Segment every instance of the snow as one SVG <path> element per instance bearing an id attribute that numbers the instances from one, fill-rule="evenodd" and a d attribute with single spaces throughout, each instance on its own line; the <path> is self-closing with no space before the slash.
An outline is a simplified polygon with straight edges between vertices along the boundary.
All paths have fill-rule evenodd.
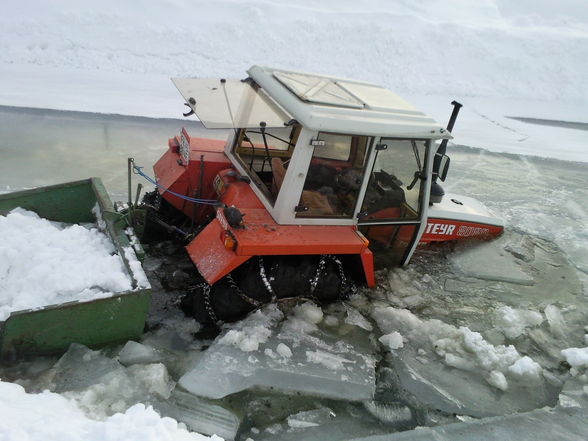
<path id="1" fill-rule="evenodd" d="M 378 340 L 383 344 L 390 348 L 392 350 L 399 349 L 404 346 L 403 339 L 402 335 L 399 332 L 395 331 L 394 332 L 381 336 Z"/>
<path id="2" fill-rule="evenodd" d="M 123 249 L 125 257 L 129 263 L 130 268 L 133 274 L 133 277 L 137 283 L 137 287 L 142 289 L 146 289 L 150 288 L 150 284 L 140 262 L 137 257 L 133 247 L 124 247 Z"/>
<path id="3" fill-rule="evenodd" d="M 272 334 L 271 330 L 279 320 L 283 318 L 282 312 L 276 308 L 265 311 L 258 310 L 248 316 L 248 320 L 237 325 L 227 331 L 217 342 L 222 345 L 231 345 L 238 348 L 244 352 L 253 352 L 258 350 L 260 345 L 266 342 Z"/>
<path id="4" fill-rule="evenodd" d="M 516 116 L 586 122 L 584 111 L 588 95 L 588 14 L 582 0 L 559 1 L 556 10 L 549 1 L 532 2 L 527 0 L 514 4 L 500 0 L 452 0 L 441 5 L 432 0 L 418 2 L 365 0 L 361 5 L 348 1 L 221 0 L 217 1 L 161 0 L 144 8 L 137 0 L 124 3 L 108 0 L 98 5 L 70 0 L 55 0 L 50 3 L 38 1 L 5 4 L 0 22 L 0 104 L 6 105 L 160 117 L 180 118 L 183 105 L 168 77 L 177 76 L 242 78 L 251 64 L 264 64 L 284 68 L 325 73 L 373 82 L 392 89 L 442 122 L 448 118 L 450 100 L 456 99 L 465 105 L 456 129 L 455 142 L 494 150 L 588 161 L 584 147 L 585 131 L 534 125 L 506 118 Z"/>
<path id="5" fill-rule="evenodd" d="M 524 334 L 527 327 L 535 327 L 539 325 L 543 322 L 543 317 L 539 312 L 530 310 L 516 309 L 506 305 L 500 307 L 496 312 L 496 316 L 495 323 L 497 327 L 501 329 L 505 336 L 510 339 L 514 339 Z"/>
<path id="6" fill-rule="evenodd" d="M 112 241 L 104 234 L 94 227 L 87 228 L 79 225 L 63 226 L 41 218 L 34 212 L 16 208 L 4 216 L 0 216 L 0 321 L 7 318 L 11 312 L 72 301 L 86 301 L 109 296 L 132 289 L 131 282 L 125 270 L 120 256 L 116 254 Z M 140 273 L 145 277 L 141 268 Z"/>
<path id="7" fill-rule="evenodd" d="M 25 441 L 42 439 L 48 441 L 118 441 L 123 439 L 127 441 L 141 440 L 198 441 L 208 440 L 221 441 L 219 437 L 213 436 L 209 438 L 195 433 L 190 433 L 173 419 L 160 417 L 153 409 L 142 404 L 136 404 L 122 413 L 117 413 L 101 421 L 88 418 L 75 402 L 60 395 L 47 391 L 37 394 L 28 394 L 21 385 L 0 381 L 0 433 L 3 439 Z M 34 417 L 34 424 L 30 423 Z"/>
<path id="8" fill-rule="evenodd" d="M 276 348 L 276 352 L 281 356 L 285 358 L 291 358 L 292 356 L 292 352 L 290 348 L 286 345 L 283 343 L 279 343 L 277 347 Z"/>
<path id="9" fill-rule="evenodd" d="M 574 367 L 577 368 L 583 367 L 588 368 L 588 347 L 583 348 L 570 348 L 562 350 L 561 353 L 569 364 Z"/>
<path id="10" fill-rule="evenodd" d="M 540 365 L 527 356 L 523 356 L 510 366 L 508 368 L 509 372 L 522 377 L 526 375 L 539 376 L 542 372 Z"/>
<path id="11" fill-rule="evenodd" d="M 292 313 L 287 319 L 284 325 L 284 328 L 295 333 L 308 334 L 315 332 L 318 330 L 317 324 L 323 320 L 323 312 L 321 308 L 312 302 L 306 302 L 293 308 Z"/>
<path id="12" fill-rule="evenodd" d="M 464 326 L 456 327 L 436 319 L 426 320 L 421 319 L 408 310 L 391 307 L 374 306 L 372 314 L 381 330 L 389 333 L 380 338 L 381 342 L 395 349 L 404 348 L 406 342 L 412 346 L 423 348 L 427 347 L 437 355 L 445 365 L 462 370 L 481 373 L 489 384 L 502 390 L 506 390 L 508 386 L 506 375 L 522 377 L 527 379 L 538 378 L 541 374 L 542 370 L 539 364 L 527 356 L 521 356 L 514 346 L 494 345 L 490 343 L 480 334 Z"/>

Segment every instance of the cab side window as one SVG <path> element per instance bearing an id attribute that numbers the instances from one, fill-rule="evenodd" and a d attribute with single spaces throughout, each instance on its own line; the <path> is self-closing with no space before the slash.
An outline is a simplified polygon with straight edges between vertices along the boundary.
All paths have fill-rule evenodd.
<path id="1" fill-rule="evenodd" d="M 291 157 L 301 129 L 299 125 L 287 127 L 258 129 L 239 129 L 234 149 L 234 154 L 245 169 L 255 185 L 260 188 L 269 200 L 273 203 L 281 186 L 285 173 L 285 169 Z"/>
<path id="2" fill-rule="evenodd" d="M 351 218 L 354 212 L 363 179 L 367 157 L 368 147 L 372 141 L 372 137 L 321 132 L 315 140 L 313 154 L 299 203 L 296 209 L 298 217 L 330 217 Z"/>

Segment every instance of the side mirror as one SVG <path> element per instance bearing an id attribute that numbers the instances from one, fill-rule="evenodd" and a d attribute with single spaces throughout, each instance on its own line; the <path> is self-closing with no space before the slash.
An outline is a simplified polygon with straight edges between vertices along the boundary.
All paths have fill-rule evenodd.
<path id="1" fill-rule="evenodd" d="M 447 155 L 443 155 L 440 162 L 438 177 L 440 180 L 444 182 L 446 178 L 448 171 L 450 163 L 450 159 Z"/>

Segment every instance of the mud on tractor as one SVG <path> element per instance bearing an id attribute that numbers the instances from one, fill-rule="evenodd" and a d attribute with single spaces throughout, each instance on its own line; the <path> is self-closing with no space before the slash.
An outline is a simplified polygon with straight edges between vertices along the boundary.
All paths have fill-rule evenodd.
<path id="1" fill-rule="evenodd" d="M 503 221 L 494 217 L 481 203 L 469 197 L 445 194 L 438 181 L 445 181 L 449 164 L 445 149 L 461 104 L 456 102 L 447 129 L 388 90 L 372 84 L 314 74 L 253 66 L 244 80 L 172 79 L 190 109 L 184 116 L 195 114 L 207 129 L 230 129 L 227 142 L 193 137 L 184 129 L 169 141 L 167 150 L 154 166 L 156 191 L 145 196 L 143 204 L 134 207 L 134 229 L 146 233 L 155 226 L 180 234 L 187 242 L 185 248 L 202 279 L 189 294 L 189 308 L 200 322 L 232 321 L 265 303 L 293 297 L 309 297 L 322 304 L 348 295 L 356 285 L 375 286 L 374 268 L 406 265 L 418 246 L 433 242 L 492 237 L 503 232 Z M 136 165 L 134 172 L 149 177 Z"/>

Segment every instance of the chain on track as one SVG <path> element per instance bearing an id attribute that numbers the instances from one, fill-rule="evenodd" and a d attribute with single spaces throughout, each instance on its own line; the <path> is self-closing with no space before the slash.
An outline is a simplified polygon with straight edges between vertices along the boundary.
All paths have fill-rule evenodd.
<path id="1" fill-rule="evenodd" d="M 310 299 L 320 304 L 320 300 L 316 297 L 315 292 L 321 277 L 324 274 L 328 260 L 335 263 L 339 275 L 340 281 L 339 300 L 344 300 L 357 291 L 355 284 L 346 277 L 342 262 L 336 256 L 330 255 L 321 255 L 314 277 L 310 282 Z M 209 317 L 213 323 L 219 326 L 223 323 L 218 317 L 212 305 L 211 296 L 211 286 L 204 282 L 192 287 L 192 290 L 201 289 L 203 296 L 205 308 Z M 261 307 L 266 303 L 250 297 L 238 286 L 231 273 L 224 277 L 232 291 L 236 294 L 243 300 L 257 309 Z M 264 285 L 271 297 L 270 303 L 287 299 L 279 299 L 273 288 L 265 270 L 264 259 L 260 255 L 258 258 L 260 276 Z"/>

